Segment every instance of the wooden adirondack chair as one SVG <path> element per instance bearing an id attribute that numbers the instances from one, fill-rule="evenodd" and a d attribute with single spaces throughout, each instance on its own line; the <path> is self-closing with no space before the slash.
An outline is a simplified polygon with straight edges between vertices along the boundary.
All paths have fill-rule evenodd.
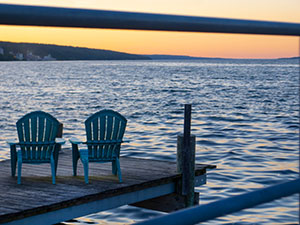
<path id="1" fill-rule="evenodd" d="M 20 119 L 16 123 L 19 142 L 13 141 L 7 141 L 10 146 L 11 156 L 11 172 L 12 176 L 15 176 L 16 168 L 16 164 L 18 164 L 18 184 L 21 184 L 21 175 L 22 163 L 40 164 L 41 163 L 51 163 L 52 179 L 52 183 L 55 184 L 55 180 L 57 168 L 59 150 L 61 149 L 61 145 L 66 142 L 61 138 L 56 138 L 62 128 L 62 124 L 60 124 L 58 120 L 49 114 L 41 111 L 36 111 L 27 114 Z M 17 146 L 20 148 L 17 151 Z"/>
<path id="2" fill-rule="evenodd" d="M 114 175 L 118 175 L 119 182 L 122 182 L 122 178 L 119 159 L 121 143 L 123 142 L 123 136 L 125 132 L 127 121 L 122 115 L 117 112 L 110 110 L 103 110 L 96 113 L 91 116 L 85 121 L 86 135 L 87 141 L 83 142 L 79 140 L 74 138 L 69 140 L 72 144 L 73 170 L 73 175 L 76 176 L 77 174 L 77 167 L 78 159 L 80 158 L 83 164 L 84 168 L 85 183 L 89 183 L 88 176 L 88 168 L 89 162 L 98 162 L 102 163 L 107 162 L 112 162 L 112 172 Z M 79 150 L 78 147 L 79 144 L 87 144 L 87 149 L 83 149 Z"/>

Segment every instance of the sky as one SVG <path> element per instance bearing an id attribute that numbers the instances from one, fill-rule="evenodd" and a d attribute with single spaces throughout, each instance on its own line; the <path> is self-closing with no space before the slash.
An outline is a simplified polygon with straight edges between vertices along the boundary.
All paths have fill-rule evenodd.
<path id="1" fill-rule="evenodd" d="M 0 41 L 42 43 L 112 50 L 136 54 L 161 54 L 184 55 L 203 57 L 251 58 L 266 58 L 293 57 L 299 55 L 299 37 L 274 36 L 258 35 L 230 34 L 200 33 L 189 32 L 139 31 L 100 29 L 64 28 L 8 26 L 0 25 Z M 276 21 L 300 23 L 300 0 L 171 0 L 68 0 L 0 0 L 0 3 L 9 4 L 20 4 L 46 6 L 112 10 L 124 11 L 158 13 L 168 14 L 211 17 Z"/>

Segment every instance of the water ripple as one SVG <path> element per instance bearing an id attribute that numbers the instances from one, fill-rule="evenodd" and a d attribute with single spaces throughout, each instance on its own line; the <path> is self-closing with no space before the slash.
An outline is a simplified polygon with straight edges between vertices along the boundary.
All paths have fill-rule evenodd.
<path id="1" fill-rule="evenodd" d="M 9 150 L 5 140 L 16 137 L 15 123 L 23 114 L 36 110 L 43 110 L 50 113 L 64 124 L 64 138 L 85 137 L 84 120 L 95 112 L 105 108 L 116 110 L 128 118 L 128 125 L 125 136 L 132 141 L 123 145 L 121 154 L 127 156 L 172 161 L 176 161 L 176 139 L 178 134 L 183 132 L 183 103 L 193 103 L 192 124 L 192 133 L 197 136 L 196 159 L 197 163 L 216 164 L 219 168 L 208 172 L 208 184 L 196 189 L 201 192 L 201 205 L 213 201 L 277 183 L 283 179 L 292 179 L 297 177 L 299 130 L 298 65 L 290 62 L 254 60 L 231 60 L 217 61 L 188 61 L 183 62 L 173 61 L 97 61 L 41 62 L 0 62 L 0 149 L 0 159 L 9 159 Z M 291 196 L 286 199 L 276 201 L 211 221 L 203 224 L 296 224 L 298 220 L 297 213 L 297 197 Z M 118 208 L 65 222 L 65 224 L 128 224 L 154 217 L 163 213 L 128 206 Z"/>

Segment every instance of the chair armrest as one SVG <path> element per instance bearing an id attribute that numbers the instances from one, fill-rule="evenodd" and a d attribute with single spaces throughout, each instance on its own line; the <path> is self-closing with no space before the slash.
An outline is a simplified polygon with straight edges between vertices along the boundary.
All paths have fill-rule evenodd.
<path id="1" fill-rule="evenodd" d="M 18 143 L 17 139 L 8 139 L 7 142 L 7 144 L 11 146 L 14 145 L 18 144 Z"/>
<path id="2" fill-rule="evenodd" d="M 65 142 L 65 139 L 61 138 L 55 138 L 55 142 L 58 144 L 62 144 L 61 145 L 65 144 L 66 140 Z"/>
<path id="3" fill-rule="evenodd" d="M 77 144 L 78 145 L 83 143 L 84 142 L 76 138 L 72 138 L 68 140 L 71 142 L 69 143 L 73 144 Z"/>

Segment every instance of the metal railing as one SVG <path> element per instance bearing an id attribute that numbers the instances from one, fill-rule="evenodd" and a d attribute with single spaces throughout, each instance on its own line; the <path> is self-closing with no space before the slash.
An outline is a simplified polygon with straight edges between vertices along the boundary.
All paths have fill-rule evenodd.
<path id="1" fill-rule="evenodd" d="M 300 36 L 300 23 L 289 23 L 234 19 L 216 18 L 188 16 L 167 15 L 161 14 L 140 13 L 113 11 L 66 8 L 29 6 L 0 4 L 0 24 L 13 25 L 49 26 L 62 27 L 100 28 L 119 29 L 146 30 L 173 31 L 198 32 L 236 33 L 245 34 L 256 34 L 279 35 Z"/>
<path id="2" fill-rule="evenodd" d="M 289 196 L 298 193 L 300 190 L 300 178 L 295 180 L 291 181 L 272 186 L 236 196 L 224 199 L 204 205 L 189 208 L 182 210 L 166 215 L 145 221 L 135 224 L 140 225 L 151 225 L 155 224 L 172 225 L 174 224 L 179 225 L 190 225 L 202 222 L 239 211 L 248 208 L 272 201 L 276 199 Z"/>
<path id="3" fill-rule="evenodd" d="M 228 33 L 249 34 L 300 36 L 300 23 L 288 23 L 264 21 L 246 20 L 218 18 L 186 16 L 143 13 L 138 13 L 114 11 L 96 10 L 49 7 L 28 6 L 18 5 L 0 4 L 0 24 L 5 25 L 44 26 L 65 27 L 97 28 L 116 29 L 146 30 L 169 31 L 194 32 Z M 215 202 L 206 205 L 194 207 L 173 213 L 168 215 L 143 222 L 138 224 L 175 224 L 193 224 L 204 221 L 235 212 L 283 197 L 291 195 L 300 192 L 300 178 L 277 185 Z"/>

